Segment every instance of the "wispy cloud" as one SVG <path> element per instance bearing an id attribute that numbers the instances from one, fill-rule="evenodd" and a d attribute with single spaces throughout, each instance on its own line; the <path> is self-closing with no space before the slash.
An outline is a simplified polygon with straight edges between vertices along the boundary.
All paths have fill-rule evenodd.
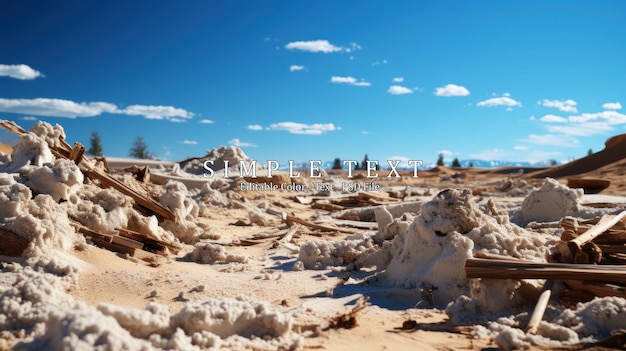
<path id="1" fill-rule="evenodd" d="M 149 119 L 163 119 L 176 122 L 192 118 L 194 114 L 186 110 L 169 106 L 139 105 L 131 105 L 121 110 L 114 104 L 106 102 L 83 102 L 79 103 L 69 100 L 49 98 L 21 99 L 8 99 L 0 98 L 0 112 L 35 115 L 36 116 L 47 116 L 71 118 L 84 117 L 92 117 L 100 115 L 104 113 L 142 116 Z"/>
<path id="2" fill-rule="evenodd" d="M 246 127 L 248 130 L 259 131 L 263 130 L 263 127 L 260 125 L 249 125 Z"/>
<path id="3" fill-rule="evenodd" d="M 470 93 L 468 89 L 462 86 L 457 85 L 453 84 L 447 84 L 446 86 L 442 87 L 437 87 L 435 90 L 434 94 L 437 96 L 449 97 L 454 96 L 465 96 L 470 95 Z"/>
<path id="4" fill-rule="evenodd" d="M 579 145 L 579 141 L 571 137 L 565 136 L 564 135 L 548 134 L 542 135 L 530 134 L 524 141 L 529 143 L 541 145 L 549 145 L 565 147 L 575 147 Z"/>
<path id="5" fill-rule="evenodd" d="M 517 106 L 521 107 L 522 106 L 521 102 L 515 100 L 506 94 L 505 96 L 487 99 L 488 100 L 481 101 L 477 103 L 477 106 L 490 107 L 501 106 L 505 106 L 512 107 Z"/>
<path id="6" fill-rule="evenodd" d="M 184 140 L 180 142 L 180 144 L 189 145 L 197 145 L 198 143 L 197 141 L 189 140 Z"/>
<path id="7" fill-rule="evenodd" d="M 404 78 L 402 77 L 394 77 L 392 80 L 393 82 L 400 83 L 404 81 Z"/>
<path id="8" fill-rule="evenodd" d="M 291 65 L 290 67 L 290 71 L 292 72 L 296 71 L 300 71 L 305 69 L 305 66 L 301 65 Z"/>
<path id="9" fill-rule="evenodd" d="M 341 130 L 341 127 L 336 126 L 332 123 L 324 123 L 306 124 L 294 122 L 281 122 L 277 123 L 274 123 L 264 129 L 269 130 L 281 130 L 286 131 L 292 134 L 320 135 L 328 132 Z"/>
<path id="10" fill-rule="evenodd" d="M 369 86 L 372 84 L 362 79 L 361 80 L 357 80 L 356 78 L 349 76 L 344 77 L 342 76 L 332 76 L 330 81 L 333 83 L 340 84 L 345 84 L 357 86 Z"/>
<path id="11" fill-rule="evenodd" d="M 606 123 L 600 122 L 587 122 L 585 123 L 580 123 L 561 125 L 563 124 L 556 125 L 552 125 L 547 128 L 550 133 L 561 133 L 570 136 L 588 136 L 605 133 L 613 129 L 614 128 Z"/>
<path id="12" fill-rule="evenodd" d="M 214 124 L 215 122 L 215 121 L 208 119 L 203 119 L 199 121 L 199 123 L 204 124 Z"/>
<path id="13" fill-rule="evenodd" d="M 345 49 L 342 47 L 333 45 L 327 40 L 313 40 L 311 41 L 299 41 L 291 42 L 285 45 L 285 49 L 317 53 L 318 52 L 326 53 L 339 52 Z"/>
<path id="14" fill-rule="evenodd" d="M 602 108 L 606 109 L 617 110 L 622 109 L 622 106 L 620 102 L 610 102 L 602 105 Z"/>
<path id="15" fill-rule="evenodd" d="M 237 138 L 235 138 L 229 141 L 229 145 L 231 145 L 237 147 L 258 147 L 255 144 L 247 142 L 243 142 L 239 139 Z"/>
<path id="16" fill-rule="evenodd" d="M 605 110 L 605 111 L 594 113 L 585 113 L 575 116 L 569 116 L 568 119 L 572 122 L 583 123 L 591 121 L 595 121 L 604 122 L 612 125 L 617 124 L 626 124 L 626 115 L 613 110 Z"/>
<path id="17" fill-rule="evenodd" d="M 556 108 L 563 112 L 577 113 L 576 101 L 571 99 L 563 100 L 553 100 L 543 99 L 543 101 L 538 102 L 541 106 L 547 107 Z"/>
<path id="18" fill-rule="evenodd" d="M 540 121 L 550 123 L 566 123 L 568 120 L 566 118 L 550 114 L 543 116 L 540 120 Z"/>
<path id="19" fill-rule="evenodd" d="M 529 147 L 524 145 L 515 145 L 517 146 L 513 146 L 513 149 L 517 151 L 525 151 L 529 150 Z"/>
<path id="20" fill-rule="evenodd" d="M 413 90 L 409 88 L 403 86 L 395 85 L 394 85 L 389 87 L 388 92 L 389 93 L 393 95 L 398 95 L 409 94 L 413 93 Z"/>
<path id="21" fill-rule="evenodd" d="M 0 76 L 4 76 L 22 80 L 31 80 L 40 77 L 45 77 L 42 73 L 34 69 L 27 65 L 23 64 L 12 65 L 0 64 Z"/>
<path id="22" fill-rule="evenodd" d="M 388 60 L 386 59 L 384 59 L 380 61 L 375 61 L 370 64 L 373 66 L 377 66 L 383 64 L 387 64 L 388 62 Z"/>
<path id="23" fill-rule="evenodd" d="M 444 150 L 446 149 L 438 151 L 438 154 L 441 154 L 445 156 L 452 156 L 454 153 L 448 150 Z"/>

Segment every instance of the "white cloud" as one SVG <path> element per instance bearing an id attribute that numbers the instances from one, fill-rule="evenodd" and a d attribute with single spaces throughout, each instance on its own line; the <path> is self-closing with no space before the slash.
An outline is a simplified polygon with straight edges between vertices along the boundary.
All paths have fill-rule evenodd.
<path id="1" fill-rule="evenodd" d="M 169 106 L 132 105 L 120 110 L 114 103 L 102 102 L 77 103 L 73 101 L 61 99 L 42 98 L 28 99 L 8 99 L 0 98 L 0 112 L 14 113 L 19 114 L 27 114 L 39 116 L 66 117 L 66 118 L 89 117 L 97 116 L 103 113 L 133 115 L 143 116 L 150 119 L 164 119 L 175 122 L 179 122 L 193 117 L 194 114 L 186 110 Z"/>
<path id="2" fill-rule="evenodd" d="M 577 103 L 573 100 L 572 99 L 562 100 L 552 100 L 544 99 L 543 101 L 539 102 L 539 104 L 545 107 L 550 107 L 559 109 L 561 111 L 566 112 L 577 113 L 577 109 L 576 107 Z"/>
<path id="3" fill-rule="evenodd" d="M 24 120 L 29 121 L 34 121 L 39 120 L 36 117 L 32 116 L 25 116 L 20 119 Z"/>
<path id="4" fill-rule="evenodd" d="M 599 121 L 604 122 L 610 124 L 626 124 L 626 115 L 612 110 L 607 110 L 602 112 L 594 113 L 584 113 L 580 115 L 576 116 L 569 116 L 569 121 L 574 122 L 583 123 L 591 121 Z"/>
<path id="5" fill-rule="evenodd" d="M 137 105 L 131 105 L 124 109 L 119 111 L 118 113 L 130 115 L 136 115 L 143 116 L 149 119 L 154 119 L 161 120 L 163 119 L 175 121 L 182 121 L 176 117 L 187 119 L 194 117 L 192 113 L 183 109 L 177 108 L 170 106 Z"/>
<path id="6" fill-rule="evenodd" d="M 299 65 L 291 65 L 290 67 L 290 71 L 292 72 L 296 71 L 300 71 L 305 69 L 305 66 Z"/>
<path id="7" fill-rule="evenodd" d="M 402 77 L 394 77 L 392 80 L 393 82 L 400 83 L 404 81 L 404 78 Z"/>
<path id="8" fill-rule="evenodd" d="M 602 108 L 606 109 L 615 110 L 622 109 L 622 106 L 620 102 L 612 102 L 610 103 L 606 103 L 602 105 Z"/>
<path id="9" fill-rule="evenodd" d="M 362 79 L 361 80 L 357 80 L 356 78 L 349 76 L 344 77 L 340 76 L 333 76 L 331 77 L 331 81 L 332 83 L 341 84 L 347 84 L 357 86 L 369 86 L 372 84 L 368 82 L 367 82 Z"/>
<path id="10" fill-rule="evenodd" d="M 188 140 L 184 140 L 180 142 L 181 144 L 188 145 L 196 145 L 199 143 L 196 141 Z"/>
<path id="11" fill-rule="evenodd" d="M 339 47 L 332 44 L 327 40 L 314 40 L 312 41 L 299 41 L 291 42 L 285 45 L 285 48 L 291 50 L 297 50 L 309 52 L 319 52 L 328 53 L 342 51 L 343 47 Z"/>
<path id="12" fill-rule="evenodd" d="M 513 149 L 519 151 L 525 151 L 529 150 L 529 147 L 528 146 L 520 145 L 516 145 L 518 146 L 513 146 Z"/>
<path id="13" fill-rule="evenodd" d="M 272 130 L 283 130 L 293 134 L 297 134 L 318 135 L 328 132 L 334 131 L 341 130 L 341 128 L 336 126 L 332 123 L 327 123 L 323 124 L 319 123 L 311 124 L 307 124 L 292 122 L 281 122 L 272 124 L 265 129 Z"/>
<path id="14" fill-rule="evenodd" d="M 42 73 L 34 69 L 29 66 L 24 64 L 12 65 L 0 64 L 0 76 L 5 76 L 17 79 L 24 80 L 31 80 L 40 77 L 45 77 Z"/>
<path id="15" fill-rule="evenodd" d="M 453 84 L 447 84 L 446 86 L 442 87 L 437 87 L 434 94 L 438 96 L 443 96 L 447 97 L 454 96 L 465 96 L 470 95 L 470 92 L 465 87 Z"/>
<path id="16" fill-rule="evenodd" d="M 453 154 L 454 153 L 448 150 L 441 150 L 437 152 L 439 153 L 437 154 L 441 154 L 445 156 L 452 156 Z"/>
<path id="17" fill-rule="evenodd" d="M 614 128 L 609 125 L 603 122 L 589 122 L 585 123 L 576 124 L 560 125 L 553 125 L 548 128 L 548 131 L 552 133 L 560 133 L 568 135 L 581 136 L 589 136 L 603 133 L 611 130 Z"/>
<path id="18" fill-rule="evenodd" d="M 390 86 L 388 90 L 388 93 L 395 95 L 409 94 L 413 93 L 413 90 L 412 89 L 397 85 L 392 85 L 394 86 Z"/>
<path id="19" fill-rule="evenodd" d="M 229 144 L 236 147 L 255 147 L 258 146 L 252 143 L 239 141 L 241 140 L 237 138 L 235 138 L 231 140 L 230 139 Z"/>
<path id="20" fill-rule="evenodd" d="M 381 60 L 383 61 L 376 61 L 371 63 L 372 66 L 376 66 L 382 64 L 387 64 L 388 62 L 388 60 L 386 59 Z"/>
<path id="21" fill-rule="evenodd" d="M 246 127 L 248 130 L 259 131 L 263 130 L 263 127 L 259 125 L 249 125 Z"/>
<path id="22" fill-rule="evenodd" d="M 573 138 L 566 136 L 562 135 L 548 134 L 542 135 L 530 134 L 524 141 L 534 144 L 545 145 L 561 146 L 568 147 L 574 147 L 579 145 L 579 141 Z"/>
<path id="23" fill-rule="evenodd" d="M 215 122 L 215 121 L 208 119 L 203 119 L 199 121 L 199 123 L 204 124 L 214 124 Z"/>
<path id="24" fill-rule="evenodd" d="M 562 117 L 550 114 L 548 114 L 539 119 L 543 122 L 552 123 L 566 123 L 567 121 L 567 119 Z"/>
<path id="25" fill-rule="evenodd" d="M 346 48 L 345 51 L 347 52 L 351 52 L 356 50 L 360 50 L 363 48 L 358 44 L 353 42 L 353 43 L 350 44 L 350 48 Z"/>
<path id="26" fill-rule="evenodd" d="M 477 103 L 477 106 L 493 107 L 496 106 L 506 106 L 510 107 L 517 106 L 522 106 L 521 102 L 519 102 L 507 96 L 502 96 L 504 97 L 491 98 Z"/>

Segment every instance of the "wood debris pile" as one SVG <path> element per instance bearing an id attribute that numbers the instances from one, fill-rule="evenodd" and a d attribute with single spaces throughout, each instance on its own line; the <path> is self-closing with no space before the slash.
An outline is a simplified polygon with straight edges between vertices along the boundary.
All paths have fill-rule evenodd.
<path id="1" fill-rule="evenodd" d="M 167 220 L 176 221 L 176 217 L 172 211 L 157 201 L 151 194 L 145 183 L 134 179 L 122 181 L 110 174 L 105 158 L 101 158 L 92 160 L 84 157 L 85 147 L 78 142 L 71 146 L 60 136 L 55 146 L 48 141 L 48 146 L 53 155 L 58 158 L 71 160 L 77 165 L 85 177 L 89 179 L 102 188 L 113 188 L 128 196 L 134 200 L 136 209 L 144 214 L 156 216 L 159 221 Z M 90 239 L 96 245 L 114 251 L 134 256 L 138 250 L 163 255 L 170 253 L 177 254 L 181 247 L 173 244 L 160 241 L 149 237 L 141 233 L 134 232 L 124 228 L 116 228 L 117 234 L 99 233 L 74 222 L 75 229 Z M 0 230 L 0 254 L 19 256 L 28 244 L 27 240 L 5 230 Z M 1 120 L 0 127 L 21 137 L 28 133 L 13 121 Z M 142 181 L 149 179 L 149 173 L 145 170 L 136 170 L 137 175 L 141 175 Z"/>

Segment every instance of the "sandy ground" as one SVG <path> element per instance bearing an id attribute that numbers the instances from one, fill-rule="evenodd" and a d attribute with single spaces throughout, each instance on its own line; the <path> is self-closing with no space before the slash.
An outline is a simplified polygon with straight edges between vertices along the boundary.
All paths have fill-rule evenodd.
<path id="1" fill-rule="evenodd" d="M 249 210 L 241 208 L 214 208 L 209 214 L 198 219 L 220 237 L 210 242 L 223 246 L 227 253 L 244 257 L 246 262 L 202 264 L 192 261 L 189 256 L 194 246 L 186 245 L 177 255 L 161 256 L 151 255 L 145 260 L 116 253 L 90 245 L 86 249 L 74 250 L 72 254 L 83 262 L 78 281 L 66 291 L 77 300 L 93 306 L 104 302 L 124 307 L 142 309 L 151 301 L 166 305 L 172 311 L 178 311 L 188 303 L 203 301 L 209 298 L 232 298 L 242 294 L 270 303 L 273 308 L 284 313 L 300 310 L 292 328 L 304 337 L 303 350 L 486 350 L 498 348 L 493 339 L 471 337 L 472 326 L 453 328 L 443 310 L 423 308 L 420 298 L 401 289 L 384 289 L 368 286 L 361 281 L 367 271 L 333 269 L 293 270 L 298 257 L 297 246 L 311 239 L 342 240 L 347 234 L 316 230 L 301 226 L 296 232 L 292 240 L 286 244 L 280 240 L 289 227 L 277 216 L 271 216 L 265 225 L 250 224 Z M 419 178 L 412 178 L 407 172 L 401 180 L 379 180 L 380 185 L 386 188 L 415 190 L 415 194 L 409 193 L 402 201 L 428 200 L 440 190 L 448 188 L 470 188 L 477 196 L 493 196 L 499 201 L 521 201 L 524 196 L 504 195 L 490 195 L 506 181 L 524 179 L 529 186 L 542 184 L 543 177 L 532 178 L 532 170 L 517 170 L 453 169 L 440 167 L 431 171 L 421 172 Z M 251 204 L 268 203 L 272 207 L 299 218 L 313 221 L 321 216 L 330 215 L 331 211 L 313 208 L 296 200 L 297 192 L 283 191 L 241 191 L 241 195 Z M 611 180 L 613 185 L 601 193 L 626 196 L 623 184 L 625 166 L 618 162 L 598 168 L 595 172 L 580 174 Z M 364 308 L 353 314 L 355 323 L 344 327 L 330 328 L 333 318 L 352 311 L 362 296 L 370 298 Z M 558 182 L 567 183 L 566 177 L 560 177 Z M 3 147 L 0 152 L 10 152 L 9 148 Z M 11 346 L 15 340 L 10 340 L 5 346 Z M 346 177 L 343 173 L 333 177 Z"/>

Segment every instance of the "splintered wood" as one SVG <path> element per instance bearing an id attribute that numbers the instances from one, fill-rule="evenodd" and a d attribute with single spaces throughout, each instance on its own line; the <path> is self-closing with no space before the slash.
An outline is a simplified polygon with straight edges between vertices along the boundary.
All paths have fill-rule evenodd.
<path id="1" fill-rule="evenodd" d="M 624 221 L 626 217 L 626 210 L 616 215 L 606 215 L 599 218 L 587 220 L 581 220 L 571 217 L 565 217 L 559 222 L 564 231 L 561 236 L 561 242 L 557 244 L 555 253 L 551 255 L 546 263 L 528 262 L 500 256 L 476 254 L 476 258 L 466 260 L 465 270 L 467 278 L 510 279 L 539 279 L 560 280 L 570 289 L 562 294 L 561 299 L 569 299 L 572 303 L 591 299 L 596 296 L 602 297 L 611 296 L 626 297 L 626 225 Z"/>
<path id="2" fill-rule="evenodd" d="M 47 143 L 54 157 L 72 160 L 86 177 L 93 180 L 103 188 L 111 187 L 132 198 L 135 202 L 137 208 L 142 212 L 149 215 L 154 215 L 160 220 L 166 220 L 177 221 L 174 213 L 150 196 L 147 191 L 140 191 L 121 181 L 111 175 L 106 164 L 106 159 L 92 160 L 88 159 L 84 156 L 85 148 L 81 143 L 75 143 L 72 147 L 61 137 L 54 143 Z M 169 244 L 123 228 L 118 228 L 118 234 L 108 234 L 98 233 L 77 223 L 73 223 L 77 231 L 88 237 L 96 245 L 110 250 L 135 256 L 136 250 L 143 250 L 166 256 L 169 252 L 176 253 L 181 249 L 177 245 Z M 23 252 L 27 245 L 21 237 L 0 228 L 0 254 L 19 256 Z M 28 132 L 12 121 L 0 120 L 0 127 L 21 137 Z M 136 172 L 140 172 L 144 182 L 149 181 L 149 173 L 147 169 L 140 169 Z M 96 167 L 97 163 L 104 164 L 105 168 Z"/>

